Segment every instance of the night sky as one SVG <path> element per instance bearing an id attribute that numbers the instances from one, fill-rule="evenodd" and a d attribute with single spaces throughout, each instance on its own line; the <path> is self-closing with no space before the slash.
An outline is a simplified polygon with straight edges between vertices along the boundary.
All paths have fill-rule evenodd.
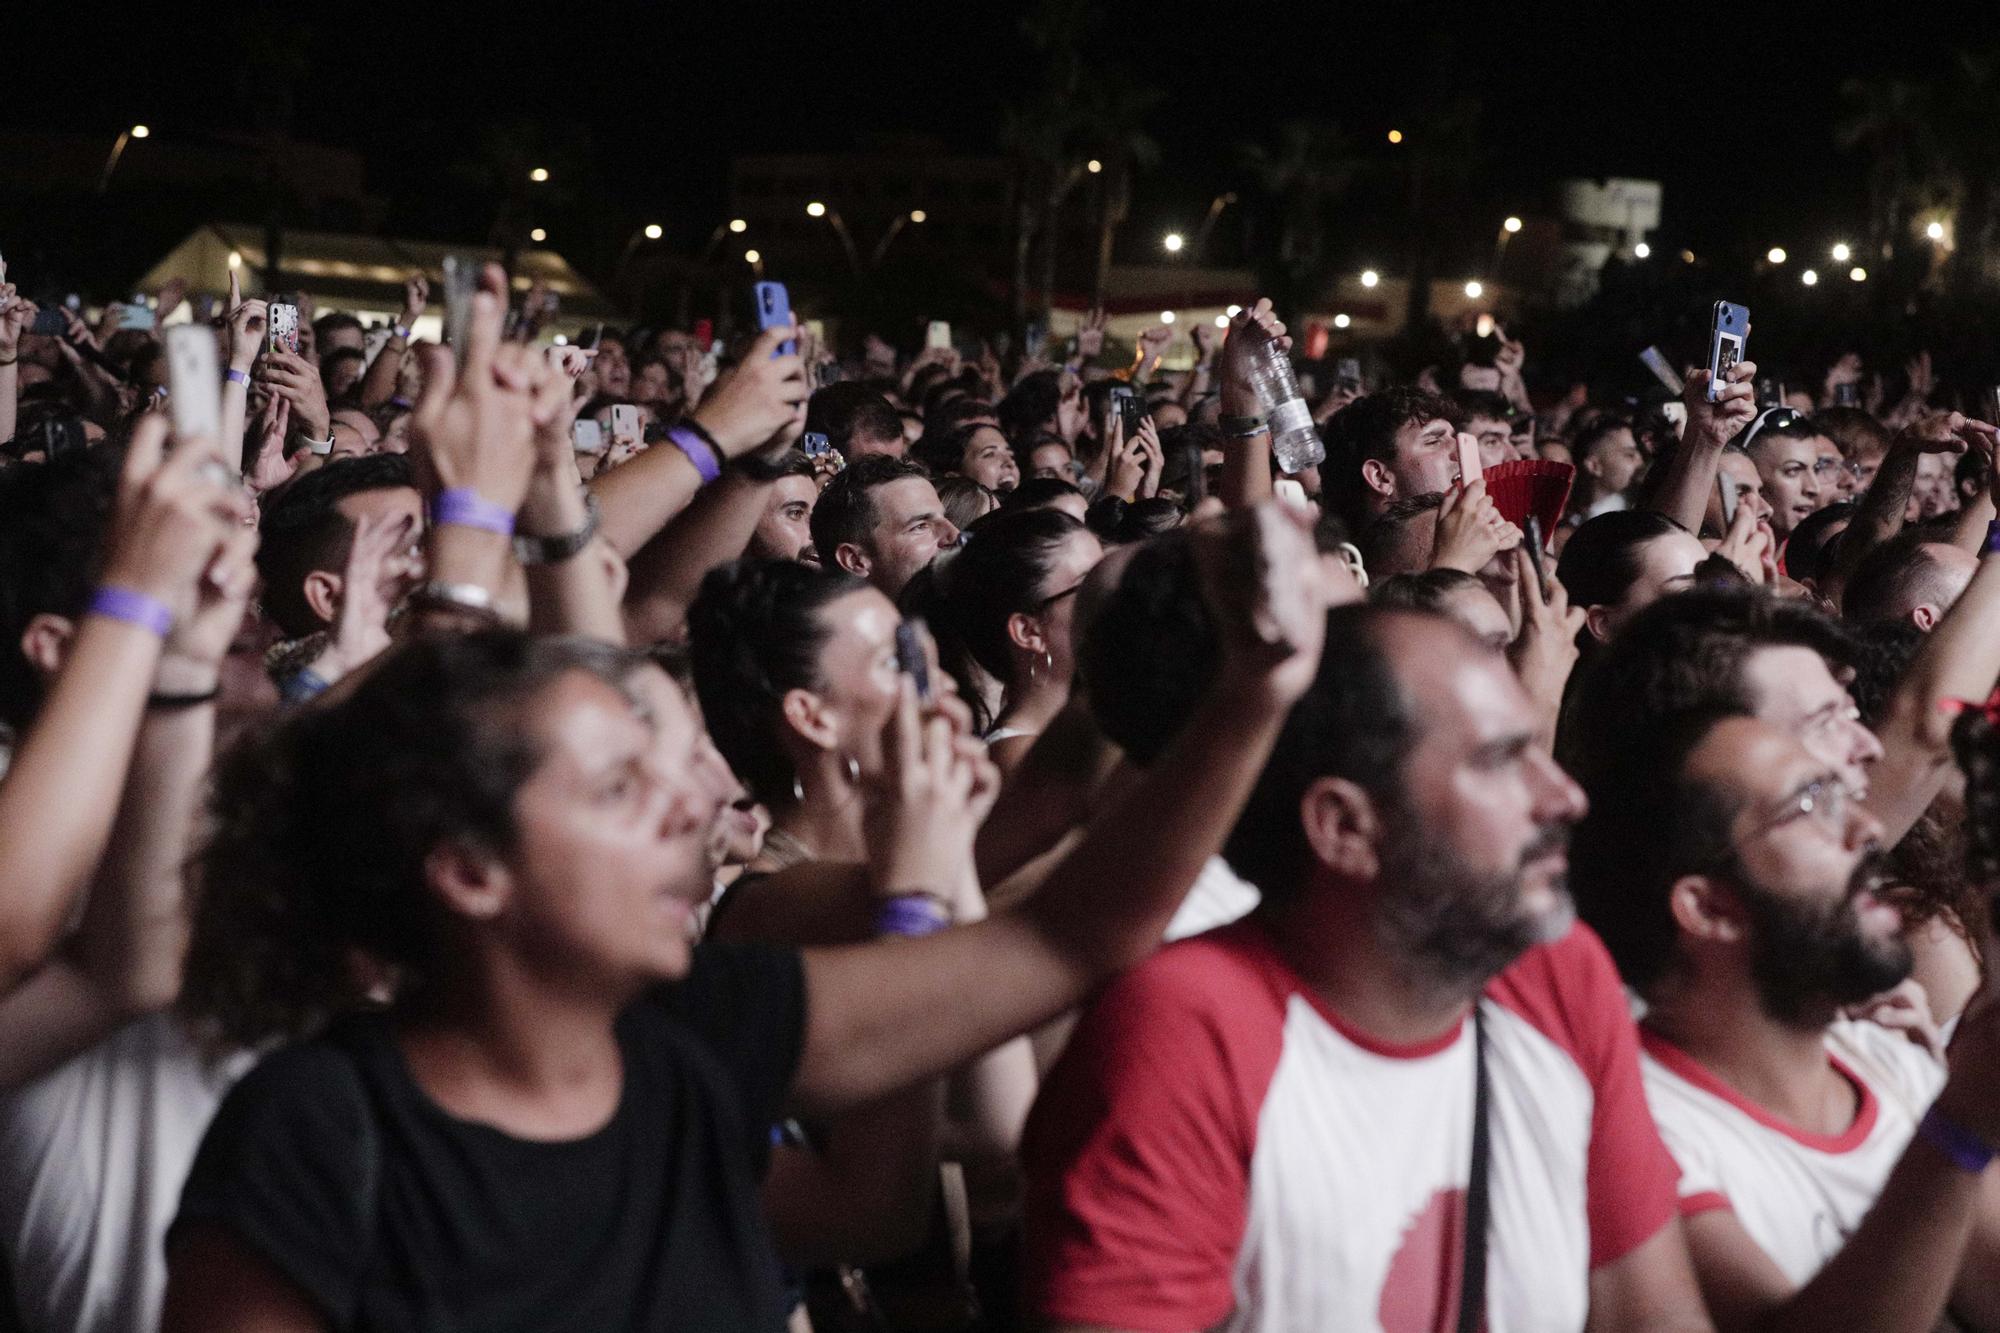
<path id="1" fill-rule="evenodd" d="M 1151 228 L 1195 222 L 1210 195 L 1238 183 L 1233 148 L 1289 116 L 1318 113 L 1341 121 L 1369 153 L 1387 152 L 1382 133 L 1428 99 L 1463 89 L 1486 103 L 1480 231 L 1508 212 L 1536 212 L 1550 181 L 1569 175 L 1628 174 L 1665 180 L 1668 246 L 1803 247 L 1860 224 L 1860 160 L 1837 153 L 1830 134 L 1844 77 L 1882 72 L 1923 79 L 1942 69 L 1953 46 L 1985 38 L 1934 19 L 1910 23 L 1919 6 L 1880 7 L 1867 19 L 1827 23 L 1828 7 L 1790 17 L 1729 6 L 1385 4 L 1161 4 L 1117 7 L 1090 44 L 1093 61 L 1127 68 L 1170 94 L 1151 122 L 1166 158 L 1142 184 L 1135 224 Z M 307 33 L 293 129 L 298 138 L 359 148 L 369 156 L 371 190 L 393 200 L 389 226 L 419 232 L 431 218 L 422 205 L 454 145 L 503 114 L 573 124 L 588 134 L 589 198 L 701 234 L 721 215 L 727 161 L 735 152 L 848 147 L 861 132 L 923 129 L 961 150 L 991 150 L 1002 109 L 1034 74 L 1015 4 L 776 4 L 732 0 L 602 11 L 571 3 L 483 8 L 457 17 L 436 6 L 292 5 L 292 21 Z M 135 119 L 170 134 L 245 128 L 256 79 L 241 67 L 259 21 L 219 7 L 94 18 L 85 6 L 13 6 L 5 19 L 9 95 L 0 106 L 0 126 L 115 131 Z"/>

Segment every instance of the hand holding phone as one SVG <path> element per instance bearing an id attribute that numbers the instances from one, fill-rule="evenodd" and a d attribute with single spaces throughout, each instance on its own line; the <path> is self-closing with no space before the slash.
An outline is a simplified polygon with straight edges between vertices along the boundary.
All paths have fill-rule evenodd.
<path id="1" fill-rule="evenodd" d="M 753 288 L 759 331 L 777 327 L 788 327 L 793 323 L 792 312 L 786 287 L 779 282 L 758 282 Z M 778 345 L 772 357 L 797 354 L 798 346 L 795 339 L 787 339 Z"/>
<path id="2" fill-rule="evenodd" d="M 1460 486 L 1469 486 L 1483 477 L 1483 466 L 1477 437 L 1467 432 L 1458 432 L 1456 436 L 1460 466 Z"/>
<path id="3" fill-rule="evenodd" d="M 446 255 L 443 260 L 443 267 L 446 307 L 445 336 L 458 368 L 462 371 L 466 357 L 473 298 L 477 290 L 481 265 L 476 259 L 456 255 Z"/>
<path id="4" fill-rule="evenodd" d="M 1729 370 L 1744 359 L 1751 317 L 1746 307 L 1726 301 L 1717 301 L 1713 307 L 1707 365 L 1710 377 L 1706 390 L 1707 401 L 1717 403 Z"/>
<path id="5" fill-rule="evenodd" d="M 274 302 L 267 306 L 267 352 L 283 352 L 294 355 L 298 353 L 300 312 L 297 305 L 283 302 Z"/>
<path id="6" fill-rule="evenodd" d="M 176 440 L 182 442 L 200 440 L 219 445 L 221 414 L 221 379 L 215 333 L 206 324 L 184 324 L 167 329 L 165 338 L 168 363 L 169 406 Z"/>

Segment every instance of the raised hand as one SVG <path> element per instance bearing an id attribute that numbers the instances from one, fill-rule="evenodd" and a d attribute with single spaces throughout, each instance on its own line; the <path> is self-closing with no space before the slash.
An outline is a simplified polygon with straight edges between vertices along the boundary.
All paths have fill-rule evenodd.
<path id="1" fill-rule="evenodd" d="M 969 866 L 986 792 L 997 780 L 983 771 L 991 762 L 959 743 L 952 720 L 936 709 L 921 709 L 912 679 L 899 677 L 897 703 L 883 731 L 881 770 L 864 776 L 863 825 L 872 886 L 883 897 L 925 893 L 950 901 Z"/>
<path id="2" fill-rule="evenodd" d="M 1727 559 L 1755 585 L 1768 582 L 1766 572 L 1771 561 L 1775 535 L 1754 506 L 1745 501 L 1739 501 L 1725 537 L 1715 549 L 1715 553 Z"/>
<path id="3" fill-rule="evenodd" d="M 230 368 L 245 374 L 250 372 L 261 352 L 267 316 L 267 303 L 261 299 L 233 301 L 227 315 Z"/>
<path id="4" fill-rule="evenodd" d="M 1312 517 L 1278 501 L 1269 501 L 1229 512 L 1192 528 L 1191 536 L 1205 604 L 1217 627 L 1223 664 L 1218 677 L 1237 690 L 1262 693 L 1268 703 L 1287 708 L 1306 692 L 1316 674 L 1334 589 L 1312 542 Z"/>
<path id="5" fill-rule="evenodd" d="M 1551 571 L 1545 591 L 1527 549 L 1517 548 L 1514 555 L 1517 588 L 1522 608 L 1522 629 L 1508 654 L 1517 676 L 1545 718 L 1547 736 L 1552 739 L 1566 684 L 1579 656 L 1577 639 L 1586 619 L 1586 611 L 1570 606 L 1565 588 Z"/>
<path id="6" fill-rule="evenodd" d="M 1134 443 L 1140 454 L 1143 472 L 1139 490 L 1139 498 L 1151 498 L 1157 495 L 1164 468 L 1164 453 L 1157 430 L 1151 415 L 1141 419 Z"/>
<path id="7" fill-rule="evenodd" d="M 1461 487 L 1457 486 L 1445 492 L 1437 520 L 1430 568 L 1454 568 L 1469 574 L 1478 574 L 1499 553 L 1517 548 L 1524 538 L 1519 528 L 1502 517 L 1486 491 L 1483 477 Z"/>
<path id="8" fill-rule="evenodd" d="M 797 326 L 789 325 L 762 331 L 733 371 L 717 381 L 694 414 L 695 419 L 714 439 L 728 459 L 736 458 L 774 445 L 791 443 L 803 429 L 804 405 L 809 393 L 803 366 L 799 355 L 775 355 L 779 343 L 799 336 Z"/>
<path id="9" fill-rule="evenodd" d="M 185 278 L 176 277 L 169 280 L 164 284 L 157 295 L 157 306 L 155 312 L 155 326 L 156 330 L 165 324 L 169 316 L 173 314 L 186 298 L 189 284 Z"/>
<path id="10" fill-rule="evenodd" d="M 316 367 L 302 356 L 287 351 L 272 351 L 265 355 L 259 376 L 275 394 L 284 397 L 290 402 L 292 427 L 300 437 L 316 443 L 331 438 L 331 422 L 323 383 Z"/>
<path id="11" fill-rule="evenodd" d="M 1284 324 L 1275 317 L 1269 298 L 1262 298 L 1233 318 L 1220 355 L 1220 365 L 1217 377 L 1223 415 L 1252 416 L 1260 414 L 1258 397 L 1251 382 L 1251 373 L 1265 341 L 1275 342 L 1281 352 L 1288 353 L 1292 345 Z M 1245 335 L 1253 325 L 1259 331 L 1257 335 Z"/>
<path id="12" fill-rule="evenodd" d="M 245 524 L 236 527 L 223 541 L 194 592 L 193 604 L 186 615 L 177 620 L 164 646 L 156 688 L 168 693 L 201 693 L 215 687 L 222 663 L 243 621 L 249 598 L 258 581 L 254 561 L 259 535 L 255 525 Z"/>
<path id="13" fill-rule="evenodd" d="M 267 398 L 259 418 L 259 442 L 245 481 L 253 494 L 263 494 L 289 481 L 294 473 L 293 463 L 285 457 L 284 445 L 287 438 L 290 418 L 289 401 L 275 393 Z"/>
<path id="14" fill-rule="evenodd" d="M 1100 307 L 1087 313 L 1075 335 L 1078 357 L 1087 363 L 1101 354 L 1108 324 L 1108 314 Z"/>
<path id="15" fill-rule="evenodd" d="M 1724 373 L 1724 383 L 1714 404 L 1708 401 L 1707 391 L 1712 376 L 1706 368 L 1695 370 L 1686 378 L 1683 399 L 1688 416 L 1685 441 L 1705 440 L 1718 444 L 1726 444 L 1755 419 L 1758 411 L 1755 398 L 1756 363 L 1744 359 Z"/>
<path id="16" fill-rule="evenodd" d="M 167 452 L 168 420 L 161 414 L 149 414 L 134 427 L 121 477 L 102 582 L 148 594 L 171 608 L 177 621 L 192 613 L 197 605 L 197 584 L 208 574 L 219 553 L 255 514 L 248 497 L 239 486 L 218 483 L 216 468 L 224 466 L 212 441 L 182 441 Z"/>
<path id="17" fill-rule="evenodd" d="M 469 489 L 489 503 L 518 511 L 534 467 L 534 403 L 541 381 L 536 372 L 548 373 L 548 361 L 539 351 L 519 344 L 501 344 L 507 297 L 504 275 L 497 264 L 486 264 L 473 297 L 462 373 L 444 348 L 427 348 L 425 391 L 413 412 L 411 434 L 413 452 L 420 454 L 439 491 Z"/>
<path id="18" fill-rule="evenodd" d="M 396 323 L 403 328 L 411 329 L 427 308 L 430 293 L 427 277 L 419 271 L 408 277 L 404 284 L 405 299 Z"/>
<path id="19" fill-rule="evenodd" d="M 13 284 L 0 283 L 0 357 L 11 359 L 18 355 L 20 339 L 31 325 L 39 312 L 39 307 L 33 302 L 18 296 Z"/>

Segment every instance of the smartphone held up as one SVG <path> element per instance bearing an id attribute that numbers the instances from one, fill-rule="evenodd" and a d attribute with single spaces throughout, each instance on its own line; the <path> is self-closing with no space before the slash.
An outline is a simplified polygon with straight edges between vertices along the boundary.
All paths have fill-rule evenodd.
<path id="1" fill-rule="evenodd" d="M 1710 378 L 1706 388 L 1707 401 L 1717 402 L 1728 371 L 1745 358 L 1750 319 L 1747 307 L 1726 301 L 1717 301 L 1713 308 L 1707 362 Z"/>

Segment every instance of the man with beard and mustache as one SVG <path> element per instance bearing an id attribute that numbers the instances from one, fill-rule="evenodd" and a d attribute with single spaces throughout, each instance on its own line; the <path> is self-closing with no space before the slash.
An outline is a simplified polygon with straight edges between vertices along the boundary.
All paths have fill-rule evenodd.
<path id="1" fill-rule="evenodd" d="M 1579 911 L 1599 931 L 1646 1008 L 1641 1027 L 1645 1089 L 1660 1130 L 1681 1168 L 1680 1207 L 1708 1308 L 1721 1329 L 1932 1329 L 1946 1309 L 1977 1327 L 1994 1327 L 2000 1309 L 2000 1199 L 1985 1168 L 2000 1140 L 2000 1006 L 1975 1007 L 1959 1024 L 1947 1071 L 1904 1035 L 1842 1013 L 1906 978 L 1912 962 L 1896 911 L 1872 895 L 1881 878 L 1880 825 L 1833 768 L 1780 728 L 1754 717 L 1713 712 L 1678 720 L 1631 760 L 1635 794 L 1653 804 L 1652 834 L 1627 840 L 1624 874 L 1579 879 Z"/>
<path id="2" fill-rule="evenodd" d="M 1317 681 L 1295 707 L 1225 852 L 1263 899 L 1250 918 L 1169 947 L 1113 985 L 1087 1014 L 1044 1087 L 1026 1138 L 1029 1304 L 1054 1329 L 1433 1329 L 1454 1327 L 1463 1292 L 1474 1324 L 1493 1329 L 1706 1328 L 1674 1204 L 1674 1169 L 1645 1108 L 1632 1023 L 1604 947 L 1574 920 L 1566 885 L 1566 829 L 1584 813 L 1581 792 L 1535 741 L 1536 711 L 1500 655 L 1439 615 L 1355 605 L 1333 611 Z M 1488 1168 L 1472 1172 L 1483 1119 Z M 1184 647 L 1190 662 L 1205 660 L 1199 632 Z"/>

